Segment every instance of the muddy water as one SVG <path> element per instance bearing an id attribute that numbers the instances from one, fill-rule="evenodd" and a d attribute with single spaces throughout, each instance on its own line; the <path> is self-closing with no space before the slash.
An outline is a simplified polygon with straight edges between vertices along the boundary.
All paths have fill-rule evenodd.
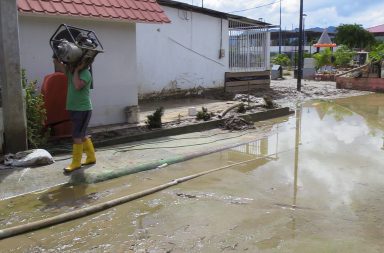
<path id="1" fill-rule="evenodd" d="M 274 129 L 269 137 L 229 150 L 149 172 L 141 173 L 94 185 L 71 188 L 65 187 L 6 201 L 0 203 L 0 227 L 9 227 L 101 202 L 167 182 L 172 179 L 231 164 L 231 168 L 210 174 L 114 208 L 74 221 L 0 241 L 1 252 L 227 252 L 384 252 L 384 246 L 384 171 L 383 167 L 384 161 L 384 95 L 367 96 L 337 100 L 332 102 L 316 101 L 303 105 L 287 122 L 273 121 Z M 246 164 L 236 165 L 239 161 L 254 160 Z"/>

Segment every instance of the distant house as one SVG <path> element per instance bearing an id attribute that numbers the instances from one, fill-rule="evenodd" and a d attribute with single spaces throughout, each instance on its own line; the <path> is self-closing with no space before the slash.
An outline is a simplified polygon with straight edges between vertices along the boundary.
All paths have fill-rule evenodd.
<path id="1" fill-rule="evenodd" d="M 93 107 L 93 114 L 90 124 L 92 126 L 113 124 L 126 122 L 126 116 L 123 110 L 128 106 L 137 106 L 138 102 L 137 48 L 136 37 L 137 23 L 154 23 L 159 24 L 171 22 L 155 0 L 120 0 L 116 1 L 106 0 L 68 0 L 64 1 L 50 0 L 17 0 L 19 15 L 19 26 L 21 65 L 26 71 L 30 80 L 38 79 L 40 85 L 46 75 L 55 71 L 52 62 L 52 51 L 49 45 L 49 39 L 61 23 L 72 25 L 95 31 L 105 49 L 105 53 L 99 54 L 93 65 L 93 74 L 94 88 L 92 92 Z M 156 47 L 155 43 L 150 47 Z"/>
<path id="2" fill-rule="evenodd" d="M 380 25 L 369 28 L 367 30 L 374 35 L 375 39 L 380 40 L 378 41 L 383 41 L 384 43 L 384 24 L 382 25 Z"/>
<path id="3" fill-rule="evenodd" d="M 139 96 L 143 98 L 160 93 L 168 93 L 199 88 L 223 88 L 226 81 L 225 77 L 226 73 L 235 72 L 265 71 L 270 69 L 269 48 L 269 30 L 270 24 L 256 20 L 250 19 L 244 17 L 216 11 L 170 0 L 157 0 L 172 22 L 166 25 L 148 24 L 137 24 L 137 45 Z"/>
<path id="4" fill-rule="evenodd" d="M 281 48 L 281 52 L 289 55 L 292 53 L 297 52 L 298 48 L 299 29 L 295 28 L 297 29 L 291 30 L 282 30 L 281 35 L 282 43 Z M 313 45 L 319 40 L 325 28 L 314 27 L 316 28 L 311 28 L 305 29 L 303 36 L 304 36 L 304 51 L 308 53 L 315 53 L 316 49 Z M 277 29 L 272 29 L 271 32 L 271 55 L 278 54 L 279 50 L 279 35 L 280 31 Z M 332 39 L 336 36 L 336 27 L 331 26 L 326 28 L 329 36 Z"/>

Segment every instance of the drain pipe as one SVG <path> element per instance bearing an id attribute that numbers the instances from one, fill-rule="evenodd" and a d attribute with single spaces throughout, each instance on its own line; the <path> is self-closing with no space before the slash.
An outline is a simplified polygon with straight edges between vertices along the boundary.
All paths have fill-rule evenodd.
<path id="1" fill-rule="evenodd" d="M 202 172 L 187 176 L 172 180 L 171 182 L 167 183 L 142 191 L 112 200 L 92 206 L 84 208 L 45 219 L 13 227 L 7 228 L 0 230 L 0 240 L 29 232 L 51 226 L 59 224 L 83 217 L 114 207 L 157 192 L 198 177 L 239 165 L 255 161 L 261 159 L 260 157 L 258 158 L 252 159 L 237 163 Z"/>

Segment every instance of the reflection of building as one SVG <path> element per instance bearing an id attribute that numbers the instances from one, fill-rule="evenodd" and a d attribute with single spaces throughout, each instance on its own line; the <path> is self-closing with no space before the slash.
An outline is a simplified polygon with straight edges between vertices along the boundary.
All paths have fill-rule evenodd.
<path id="1" fill-rule="evenodd" d="M 246 170 L 252 170 L 269 162 L 270 161 L 278 159 L 278 133 L 275 134 L 268 137 L 233 148 L 232 148 L 224 154 L 228 156 L 227 159 L 232 162 L 236 163 L 254 159 L 254 161 L 245 164 L 239 169 Z"/>
<path id="2" fill-rule="evenodd" d="M 276 134 L 276 136 L 269 137 L 258 140 L 254 142 L 249 143 L 242 146 L 236 147 L 231 149 L 231 151 L 240 152 L 251 156 L 262 157 L 267 157 L 271 158 L 272 157 L 276 157 L 277 159 L 277 142 L 274 146 L 271 139 L 274 138 L 278 139 L 278 134 Z"/>
<path id="3" fill-rule="evenodd" d="M 384 98 L 382 94 L 370 94 L 372 95 L 339 99 L 335 101 L 338 105 L 342 106 L 359 115 L 364 118 L 370 128 L 375 129 L 379 129 L 384 131 Z"/>
<path id="4" fill-rule="evenodd" d="M 311 107 L 315 108 L 320 118 L 323 119 L 325 115 L 332 116 L 336 120 L 340 120 L 346 117 L 352 116 L 355 114 L 361 116 L 366 122 L 368 126 L 372 129 L 378 129 L 384 131 L 384 98 L 382 94 L 371 94 L 371 95 L 343 98 L 338 99 L 332 102 L 329 101 L 313 103 L 312 105 L 307 105 L 307 107 Z"/>

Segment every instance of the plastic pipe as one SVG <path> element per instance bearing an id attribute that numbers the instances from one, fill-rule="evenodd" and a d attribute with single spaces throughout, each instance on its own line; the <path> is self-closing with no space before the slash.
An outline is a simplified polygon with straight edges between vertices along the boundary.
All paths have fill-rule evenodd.
<path id="1" fill-rule="evenodd" d="M 190 180 L 204 175 L 228 168 L 257 160 L 262 158 L 257 158 L 229 165 L 206 171 L 187 176 L 172 180 L 171 182 L 164 184 L 142 191 L 112 200 L 92 206 L 84 208 L 45 219 L 4 229 L 0 230 L 0 239 L 11 237 L 29 232 L 51 226 L 66 222 L 93 214 L 130 201 L 152 194 L 170 187 Z"/>

